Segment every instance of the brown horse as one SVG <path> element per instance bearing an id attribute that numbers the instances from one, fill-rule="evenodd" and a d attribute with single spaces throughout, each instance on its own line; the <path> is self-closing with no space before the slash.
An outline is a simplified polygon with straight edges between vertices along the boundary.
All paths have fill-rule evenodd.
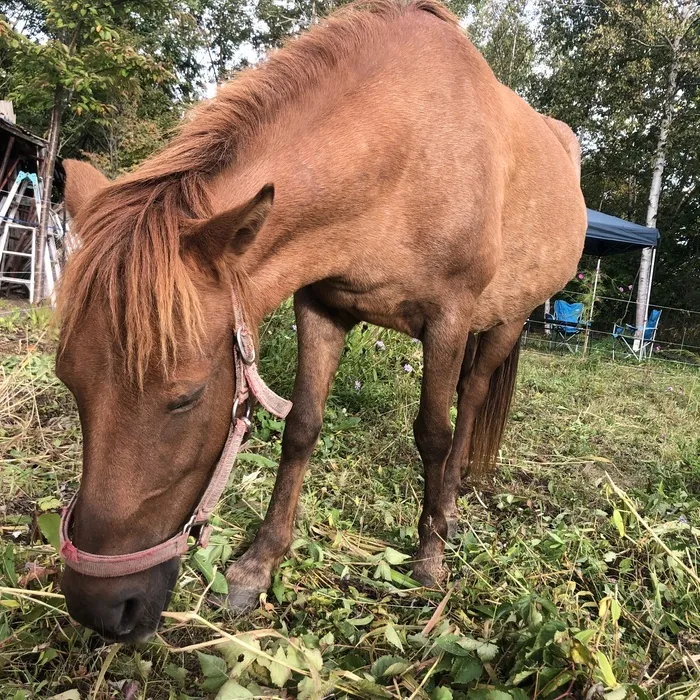
<path id="1" fill-rule="evenodd" d="M 227 572 L 232 608 L 254 606 L 291 542 L 294 516 L 305 469 L 319 435 L 325 404 L 349 329 L 362 320 L 419 337 L 425 351 L 422 390 L 414 431 L 426 478 L 414 577 L 428 586 L 442 581 L 444 543 L 467 464 L 486 466 L 497 450 L 514 384 L 519 333 L 529 313 L 573 277 L 583 246 L 587 218 L 579 185 L 578 142 L 566 125 L 542 117 L 498 81 L 447 10 L 433 0 L 374 0 L 344 9 L 221 89 L 216 98 L 198 108 L 169 146 L 130 175 L 111 184 L 86 163 L 67 162 L 66 202 L 83 243 L 69 264 L 60 293 L 62 331 L 56 371 L 76 397 L 84 439 L 82 484 L 73 515 L 73 541 L 81 550 L 102 555 L 130 554 L 162 542 L 182 529 L 208 481 L 227 436 L 235 391 L 232 292 L 239 301 L 250 329 L 293 293 L 299 340 L 298 369 L 277 478 L 267 514 L 251 547 Z M 67 567 L 62 585 L 72 616 L 108 637 L 129 642 L 153 633 L 177 576 L 177 558 L 144 571 L 110 578 L 85 575 Z M 454 437 L 448 412 L 457 390 L 458 413 Z"/>

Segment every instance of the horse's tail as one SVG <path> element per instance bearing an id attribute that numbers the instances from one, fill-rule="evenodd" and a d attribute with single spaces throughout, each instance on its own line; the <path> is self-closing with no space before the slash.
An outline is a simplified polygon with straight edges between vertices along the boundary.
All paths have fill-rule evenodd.
<path id="1" fill-rule="evenodd" d="M 506 424 L 515 388 L 520 352 L 520 341 L 518 340 L 504 361 L 491 376 L 487 396 L 476 417 L 470 444 L 469 476 L 474 479 L 489 471 L 495 464 Z"/>

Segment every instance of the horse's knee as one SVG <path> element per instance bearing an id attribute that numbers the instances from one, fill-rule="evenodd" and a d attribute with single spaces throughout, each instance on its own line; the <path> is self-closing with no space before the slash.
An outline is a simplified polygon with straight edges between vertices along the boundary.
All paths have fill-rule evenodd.
<path id="1" fill-rule="evenodd" d="M 427 419 L 419 413 L 414 423 L 414 438 L 421 457 L 439 461 L 446 459 L 450 451 L 452 443 L 452 428 L 449 421 L 444 422 L 435 420 L 431 421 Z"/>
<path id="2" fill-rule="evenodd" d="M 282 446 L 283 456 L 287 459 L 296 459 L 305 457 L 314 449 L 322 428 L 322 417 L 320 413 L 308 410 L 295 412 L 294 408 L 288 417 L 284 433 Z"/>

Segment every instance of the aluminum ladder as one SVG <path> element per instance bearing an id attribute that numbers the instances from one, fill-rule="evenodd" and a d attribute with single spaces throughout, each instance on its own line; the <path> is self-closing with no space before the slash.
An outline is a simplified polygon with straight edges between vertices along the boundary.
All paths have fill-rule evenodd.
<path id="1" fill-rule="evenodd" d="M 0 211 L 0 283 L 28 286 L 30 303 L 35 303 L 35 273 L 37 250 L 38 223 L 41 219 L 42 203 L 41 204 L 39 177 L 35 174 L 21 171 L 17 176 Z M 58 258 L 55 236 L 51 234 L 47 236 L 43 259 L 46 292 L 53 302 L 55 285 L 60 274 L 60 264 Z M 19 220 L 17 216 L 22 198 L 29 184 L 32 188 L 37 224 L 31 225 Z M 19 233 L 21 241 L 22 232 L 26 232 L 30 237 L 29 251 L 12 249 L 12 233 Z M 13 273 L 7 267 L 12 258 L 23 258 L 29 261 L 29 269 Z M 54 216 L 51 216 L 54 226 L 59 223 Z"/>

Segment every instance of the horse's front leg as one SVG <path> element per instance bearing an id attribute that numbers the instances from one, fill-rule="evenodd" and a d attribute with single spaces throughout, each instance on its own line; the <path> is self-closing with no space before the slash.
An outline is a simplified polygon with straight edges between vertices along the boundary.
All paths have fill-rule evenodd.
<path id="1" fill-rule="evenodd" d="M 414 578 L 425 585 L 434 585 L 441 582 L 445 575 L 443 564 L 444 543 L 447 536 L 446 503 L 443 497 L 443 480 L 445 467 L 452 445 L 452 428 L 450 418 L 450 409 L 457 385 L 464 353 L 468 328 L 467 319 L 450 317 L 427 321 L 423 335 L 424 355 L 424 365 L 419 413 L 414 424 L 414 437 L 423 462 L 425 486 L 423 508 L 419 521 L 419 533 L 420 541 L 413 572 Z"/>
<path id="2" fill-rule="evenodd" d="M 269 588 L 273 572 L 291 544 L 295 514 L 306 468 L 316 444 L 322 425 L 325 404 L 343 349 L 345 337 L 354 323 L 330 310 L 317 300 L 310 289 L 306 288 L 296 293 L 294 302 L 298 336 L 298 366 L 292 398 L 293 407 L 287 419 L 282 442 L 282 456 L 268 511 L 253 543 L 241 558 L 228 569 L 226 577 L 229 583 L 228 603 L 233 611 L 242 611 L 255 606 L 261 593 Z"/>

